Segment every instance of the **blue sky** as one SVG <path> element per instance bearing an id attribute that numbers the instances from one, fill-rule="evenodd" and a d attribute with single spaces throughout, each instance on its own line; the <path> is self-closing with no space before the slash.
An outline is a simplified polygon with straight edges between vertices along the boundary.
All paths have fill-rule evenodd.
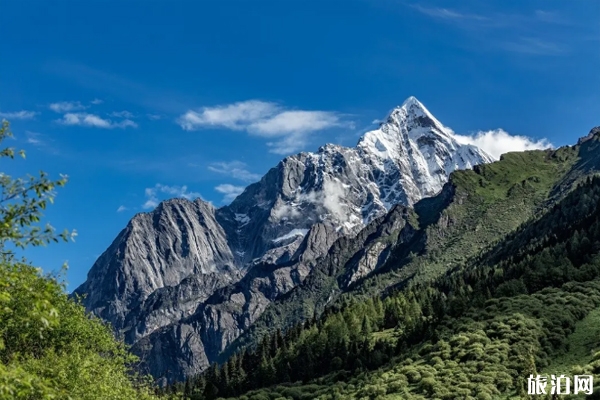
<path id="1" fill-rule="evenodd" d="M 77 242 L 28 251 L 28 257 L 49 272 L 69 261 L 67 279 L 70 291 L 82 282 L 96 257 L 103 252 L 135 213 L 151 210 L 158 201 L 174 196 L 201 197 L 221 207 L 244 186 L 256 180 L 284 156 L 300 151 L 313 151 L 327 142 L 353 146 L 357 138 L 408 96 L 417 96 L 439 120 L 465 139 L 495 152 L 573 143 L 599 123 L 600 87 L 600 1 L 443 1 L 253 1 L 245 0 L 229 1 L 40 1 L 4 1 L 0 18 L 0 118 L 10 119 L 16 139 L 9 144 L 27 150 L 27 160 L 5 162 L 1 171 L 17 176 L 44 170 L 56 178 L 60 172 L 69 175 L 69 181 L 45 216 L 57 229 L 77 229 Z"/>

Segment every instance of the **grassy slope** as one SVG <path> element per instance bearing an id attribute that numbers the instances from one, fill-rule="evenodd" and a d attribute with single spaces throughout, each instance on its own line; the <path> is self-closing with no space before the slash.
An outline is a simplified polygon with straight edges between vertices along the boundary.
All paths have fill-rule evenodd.
<path id="1" fill-rule="evenodd" d="M 527 221 L 536 218 L 550 204 L 570 189 L 575 180 L 572 176 L 582 176 L 581 172 L 574 173 L 579 162 L 578 147 L 567 147 L 554 151 L 533 151 L 505 154 L 499 162 L 480 166 L 476 170 L 458 171 L 452 174 L 450 182 L 455 188 L 449 204 L 437 198 L 424 199 L 415 206 L 424 236 L 424 247 L 412 249 L 413 254 L 395 259 L 382 268 L 379 273 L 364 280 L 345 296 L 364 298 L 373 296 L 391 287 L 401 287 L 408 283 L 429 280 L 483 252 L 502 240 L 505 236 Z M 398 247 L 397 251 L 406 253 L 406 249 Z M 569 188 L 557 190 L 559 184 Z"/>
<path id="2" fill-rule="evenodd" d="M 573 366 L 582 365 L 586 365 L 592 361 L 592 355 L 597 351 L 600 344 L 600 307 L 592 311 L 582 320 L 577 323 L 575 330 L 568 338 L 569 351 L 554 358 L 550 364 L 541 372 L 547 374 L 559 374 L 563 373 L 567 374 Z"/>

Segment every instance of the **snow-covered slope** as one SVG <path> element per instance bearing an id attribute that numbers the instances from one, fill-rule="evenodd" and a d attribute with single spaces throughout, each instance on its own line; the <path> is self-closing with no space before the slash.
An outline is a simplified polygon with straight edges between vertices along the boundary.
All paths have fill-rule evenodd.
<path id="1" fill-rule="evenodd" d="M 405 192 L 407 204 L 412 204 L 423 197 L 431 196 L 439 192 L 451 172 L 458 169 L 469 169 L 478 164 L 494 161 L 492 157 L 477 147 L 470 145 L 460 144 L 455 138 L 452 131 L 444 126 L 414 97 L 410 97 L 399 107 L 395 108 L 377 130 L 367 132 L 360 140 L 357 147 L 365 164 L 370 165 L 372 170 L 381 171 L 387 179 L 377 182 L 383 202 L 389 210 L 390 205 L 398 203 L 397 199 L 401 197 L 400 192 Z M 390 185 L 390 173 L 399 179 Z"/>

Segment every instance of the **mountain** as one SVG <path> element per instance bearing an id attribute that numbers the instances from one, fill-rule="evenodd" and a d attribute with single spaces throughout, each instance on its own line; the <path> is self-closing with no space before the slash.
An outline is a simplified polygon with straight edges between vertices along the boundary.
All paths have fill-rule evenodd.
<path id="1" fill-rule="evenodd" d="M 277 167 L 269 171 L 261 181 L 250 186 L 228 206 L 217 210 L 218 220 L 229 233 L 231 245 L 241 265 L 251 265 L 257 261 L 279 263 L 291 260 L 304 235 L 313 224 L 320 222 L 334 228 L 341 234 L 355 234 L 372 220 L 386 213 L 395 204 L 411 205 L 422 198 L 438 193 L 452 171 L 471 167 L 494 160 L 475 146 L 459 144 L 449 129 L 444 127 L 416 98 L 410 97 L 401 106 L 394 109 L 379 129 L 365 133 L 354 149 L 329 144 L 322 147 L 315 153 L 302 153 L 285 158 Z"/>
<path id="2" fill-rule="evenodd" d="M 449 268 L 475 256 L 542 211 L 545 206 L 563 195 L 584 176 L 600 169 L 591 146 L 597 142 L 591 141 L 584 145 L 557 150 L 505 153 L 498 162 L 480 165 L 471 170 L 458 171 L 452 174 L 440 193 L 434 197 L 424 198 L 405 211 L 406 222 L 401 229 L 389 233 L 388 239 L 376 239 L 372 245 L 346 245 L 335 254 L 331 249 L 328 255 L 336 257 L 335 268 L 326 263 L 316 263 L 303 283 L 270 304 L 252 326 L 244 332 L 228 350 L 225 356 L 240 347 L 255 345 L 267 333 L 272 333 L 277 329 L 286 330 L 303 321 L 318 318 L 328 307 L 335 307 L 347 300 L 365 299 L 402 287 L 416 281 L 431 280 L 446 272 Z M 354 265 L 365 255 L 374 253 L 380 256 L 375 267 L 356 274 Z"/>
<path id="3" fill-rule="evenodd" d="M 561 375 L 593 375 L 596 381 L 600 373 L 600 148 L 600 130 L 594 129 L 576 145 L 557 149 L 507 153 L 499 161 L 452 173 L 440 194 L 420 200 L 412 207 L 395 206 L 385 217 L 353 238 L 341 238 L 315 266 L 301 284 L 272 302 L 256 323 L 238 339 L 245 347 L 203 373 L 188 380 L 184 393 L 190 398 L 202 400 L 227 399 L 388 398 L 418 399 L 433 398 L 527 398 L 527 376 Z M 348 286 L 346 277 L 355 271 L 356 262 L 377 243 L 387 246 L 382 265 Z M 600 386 L 596 385 L 593 395 L 585 398 L 600 398 Z"/>
<path id="4" fill-rule="evenodd" d="M 450 129 L 446 128 L 414 97 L 410 97 L 400 106 L 393 109 L 378 129 L 365 133 L 354 149 L 330 144 L 321 147 L 316 153 L 301 153 L 284 159 L 258 182 L 249 186 L 230 205 L 216 209 L 200 199 L 193 201 L 175 199 L 163 202 L 153 212 L 137 214 L 92 267 L 85 282 L 73 294 L 82 296 L 87 310 L 109 322 L 142 359 L 143 365 L 156 377 L 169 382 L 203 370 L 257 320 L 270 303 L 301 284 L 314 268 L 320 265 L 341 266 L 340 252 L 348 245 L 357 251 L 368 245 L 370 250 L 353 258 L 354 269 L 345 276 L 344 286 L 349 286 L 383 264 L 393 241 L 390 231 L 382 228 L 386 216 L 395 205 L 412 206 L 423 198 L 437 194 L 454 170 L 470 168 L 493 161 L 492 157 L 476 147 L 459 143 Z M 391 224 L 410 225 L 409 216 L 405 215 Z M 374 232 L 379 240 L 359 233 Z"/>

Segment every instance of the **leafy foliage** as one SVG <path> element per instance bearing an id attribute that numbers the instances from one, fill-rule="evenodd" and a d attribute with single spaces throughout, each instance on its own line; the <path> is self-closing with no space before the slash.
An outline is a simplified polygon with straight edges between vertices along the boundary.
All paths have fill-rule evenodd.
<path id="1" fill-rule="evenodd" d="M 98 320 L 87 316 L 83 307 L 69 299 L 58 279 L 42 275 L 41 271 L 24 260 L 16 260 L 15 249 L 41 245 L 74 237 L 68 231 L 56 236 L 53 228 L 48 225 L 44 228 L 37 226 L 42 212 L 53 198 L 53 189 L 65 185 L 66 178 L 51 182 L 43 172 L 38 178 L 15 179 L 0 173 L 0 185 L 2 196 L 0 200 L 0 339 L 0 399 L 149 399 L 153 397 L 148 380 L 132 373 L 135 361 L 123 344 L 115 340 L 109 328 Z M 0 129 L 0 142 L 10 136 L 8 124 L 5 120 Z M 5 148 L 0 154 L 3 158 L 13 158 L 15 154 L 14 148 Z"/>

